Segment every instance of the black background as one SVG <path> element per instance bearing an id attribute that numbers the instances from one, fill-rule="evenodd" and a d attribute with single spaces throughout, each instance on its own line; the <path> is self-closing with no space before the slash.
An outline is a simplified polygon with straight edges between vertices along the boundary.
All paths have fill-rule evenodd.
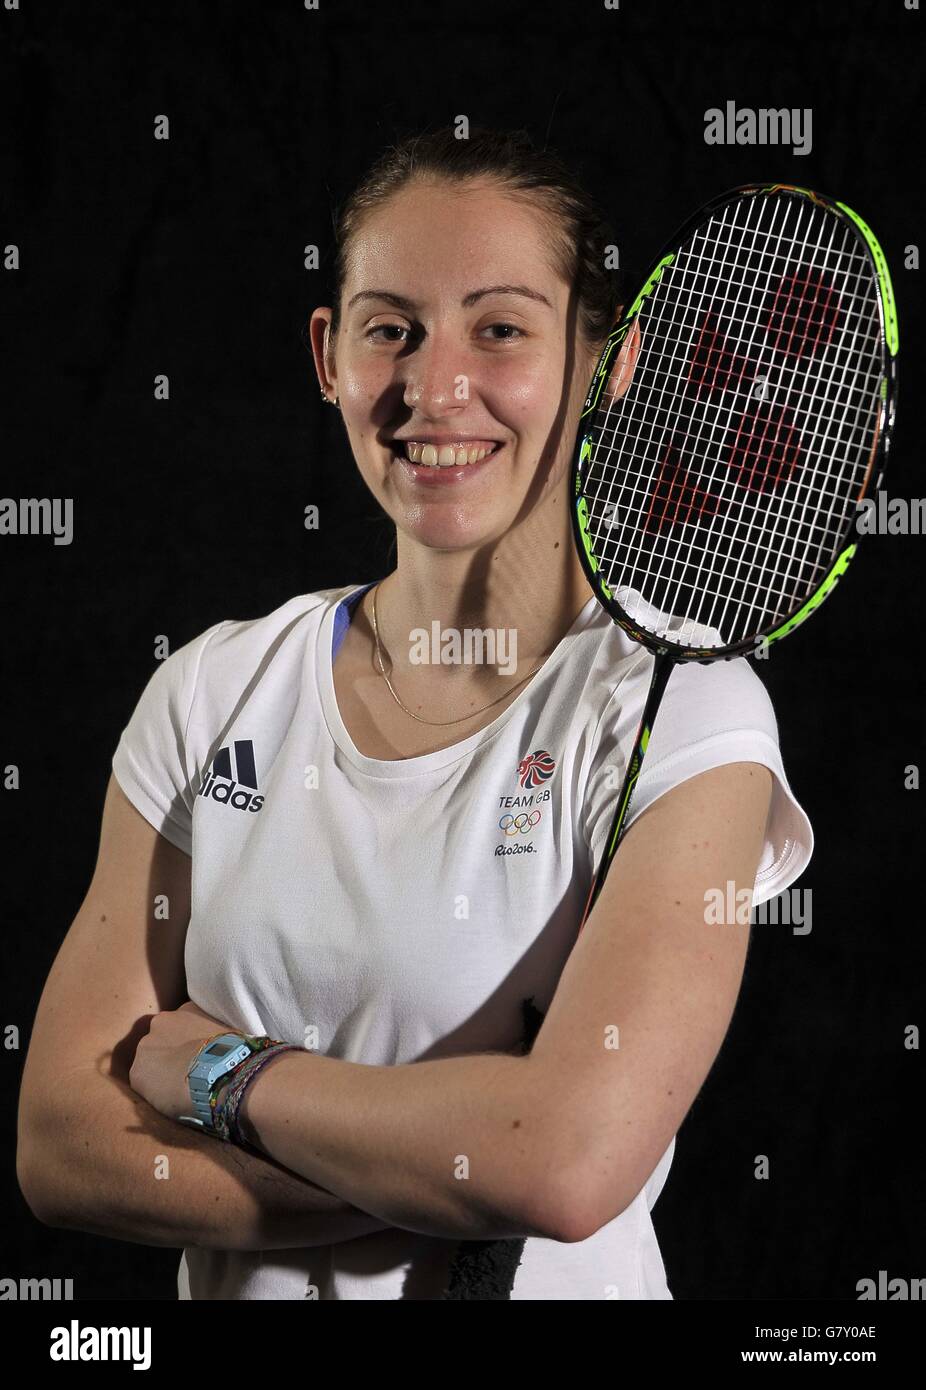
<path id="1" fill-rule="evenodd" d="M 361 485 L 336 413 L 324 406 L 298 330 L 313 306 L 329 302 L 323 272 L 304 270 L 303 247 L 329 248 L 331 208 L 387 142 L 465 113 L 473 124 L 527 127 L 577 166 L 614 218 L 623 267 L 640 272 L 681 220 L 714 193 L 751 180 L 792 180 L 845 200 L 873 226 L 893 271 L 901 335 L 898 425 L 884 483 L 889 496 L 917 496 L 922 393 L 911 363 L 921 345 L 920 270 L 904 268 L 904 248 L 923 241 L 921 109 L 924 14 L 894 0 L 877 3 L 594 3 L 352 3 L 198 4 L 23 4 L 0 12 L 0 246 L 18 245 L 22 268 L 1 274 L 4 496 L 74 498 L 74 544 L 55 547 L 50 536 L 0 537 L 4 603 L 1 765 L 17 764 L 23 785 L 0 798 L 5 866 L 0 1024 L 20 1028 L 20 1047 L 2 1050 L 0 1141 L 4 1221 L 0 1276 L 74 1277 L 77 1299 L 175 1298 L 177 1253 L 42 1227 L 30 1214 L 14 1179 L 18 1087 L 39 992 L 91 876 L 111 755 L 153 665 L 155 635 L 167 634 L 172 651 L 220 619 L 262 616 L 296 593 L 371 579 L 388 571 L 391 529 Z M 817 849 L 799 887 L 813 892 L 811 935 L 757 925 L 737 1013 L 718 1062 L 679 1135 L 675 1164 L 653 1216 L 675 1299 L 854 1299 L 860 1278 L 924 1276 L 921 1051 L 904 1049 L 904 1028 L 923 1023 L 922 792 L 904 789 L 904 766 L 926 762 L 916 567 L 924 537 L 870 537 L 823 613 L 756 667 L 773 696 L 788 779 L 814 825 Z M 813 150 L 705 145 L 704 112 L 731 99 L 739 106 L 813 108 Z M 770 1181 L 753 1179 L 754 1155 L 770 1156 Z M 170 402 L 154 401 L 154 377 L 169 374 Z M 157 115 L 170 116 L 170 142 L 152 138 Z M 307 504 L 321 507 L 320 531 L 303 529 Z"/>

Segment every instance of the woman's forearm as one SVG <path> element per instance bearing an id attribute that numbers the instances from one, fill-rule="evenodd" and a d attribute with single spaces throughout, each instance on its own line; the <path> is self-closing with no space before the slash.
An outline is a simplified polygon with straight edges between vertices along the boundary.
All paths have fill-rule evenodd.
<path id="1" fill-rule="evenodd" d="M 253 1079 L 240 1105 L 239 1122 L 244 1138 L 289 1168 L 373 1212 L 392 1225 L 435 1237 L 473 1239 L 543 1236 L 556 1239 L 569 1223 L 555 1193 L 570 1201 L 567 1177 L 558 1166 L 561 1156 L 542 1075 L 529 1058 L 494 1052 L 386 1067 L 358 1064 L 300 1050 L 281 1054 Z"/>
<path id="2" fill-rule="evenodd" d="M 258 1250 L 318 1245 L 346 1240 L 385 1228 L 386 1223 L 263 1156 L 253 1155 L 160 1115 L 122 1080 L 93 1071 L 79 1071 L 62 1078 L 63 1096 L 54 1113 L 42 1118 L 21 1114 L 19 1167 L 25 1191 L 38 1216 L 48 1224 L 146 1245 L 172 1247 L 195 1246 L 231 1250 Z"/>

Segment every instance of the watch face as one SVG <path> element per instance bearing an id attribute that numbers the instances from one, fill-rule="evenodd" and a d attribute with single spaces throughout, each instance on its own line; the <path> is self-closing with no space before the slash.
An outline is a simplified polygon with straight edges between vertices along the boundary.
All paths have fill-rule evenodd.
<path id="1" fill-rule="evenodd" d="M 222 1057 L 239 1045 L 219 1042 L 216 1042 L 205 1049 L 204 1056 L 216 1058 Z"/>

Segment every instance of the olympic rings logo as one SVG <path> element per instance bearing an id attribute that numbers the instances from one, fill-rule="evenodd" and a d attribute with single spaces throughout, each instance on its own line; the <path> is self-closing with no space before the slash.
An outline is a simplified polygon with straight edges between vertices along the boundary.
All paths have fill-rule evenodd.
<path id="1" fill-rule="evenodd" d="M 519 834 L 526 834 L 541 821 L 541 811 L 537 809 L 529 813 L 519 813 L 516 817 L 506 813 L 499 819 L 499 827 L 507 836 L 513 836 Z"/>

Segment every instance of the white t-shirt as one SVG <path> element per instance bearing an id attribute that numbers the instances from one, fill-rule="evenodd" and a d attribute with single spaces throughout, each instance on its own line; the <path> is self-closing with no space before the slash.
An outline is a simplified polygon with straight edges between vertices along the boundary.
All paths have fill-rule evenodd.
<path id="1" fill-rule="evenodd" d="M 523 1035 L 522 1000 L 546 1012 L 573 944 L 641 714 L 654 658 L 615 626 L 592 597 L 542 668 L 490 725 L 450 747 L 407 760 L 383 761 L 360 754 L 340 718 L 333 682 L 332 648 L 349 620 L 344 599 L 359 599 L 367 584 L 296 596 L 263 618 L 219 622 L 170 655 L 151 675 L 116 749 L 112 770 L 130 801 L 168 840 L 192 856 L 192 910 L 184 952 L 190 1000 L 233 1028 L 304 1044 L 306 1025 L 316 1025 L 320 1053 L 369 1065 L 399 1065 L 419 1059 L 514 1049 Z M 806 866 L 814 845 L 811 825 L 786 783 L 770 697 L 750 663 L 740 659 L 673 669 L 636 788 L 628 825 L 664 792 L 703 770 L 735 761 L 761 762 L 774 772 L 774 793 L 753 901 L 757 906 L 789 886 Z M 333 1245 L 261 1252 L 185 1250 L 177 1278 L 181 1299 L 426 1299 L 439 1297 L 457 1243 L 392 1228 Z M 650 1214 L 673 1161 L 674 1138 L 644 1188 L 625 1212 L 583 1242 L 527 1239 L 511 1299 L 671 1299 Z"/>

